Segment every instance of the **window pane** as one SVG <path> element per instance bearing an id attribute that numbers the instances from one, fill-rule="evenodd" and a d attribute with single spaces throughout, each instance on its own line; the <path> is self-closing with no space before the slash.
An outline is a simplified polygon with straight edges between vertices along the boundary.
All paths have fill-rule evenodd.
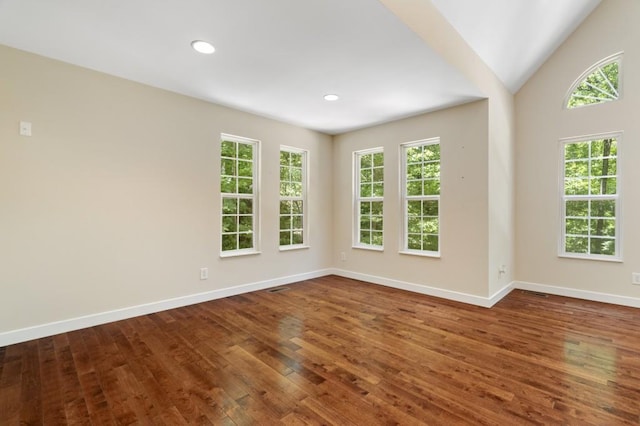
<path id="1" fill-rule="evenodd" d="M 427 200 L 422 202 L 423 211 L 423 215 L 428 216 L 438 216 L 438 209 L 439 201 L 435 200 Z"/>
<path id="2" fill-rule="evenodd" d="M 588 216 L 588 211 L 589 201 L 566 201 L 566 216 L 570 217 L 571 216 Z"/>
<path id="3" fill-rule="evenodd" d="M 252 179 L 250 178 L 239 178 L 238 181 L 238 193 L 243 194 L 250 194 L 253 192 L 253 188 Z"/>
<path id="4" fill-rule="evenodd" d="M 360 185 L 360 196 L 363 197 L 371 197 L 372 195 L 372 188 L 371 184 L 364 184 Z"/>
<path id="5" fill-rule="evenodd" d="M 300 231 L 294 231 L 292 235 L 292 244 L 303 244 L 303 233 Z"/>
<path id="6" fill-rule="evenodd" d="M 360 165 L 361 169 L 371 168 L 373 164 L 372 163 L 372 156 L 369 154 L 364 154 L 366 155 L 362 155 L 360 159 Z"/>
<path id="7" fill-rule="evenodd" d="M 583 254 L 588 254 L 588 238 L 584 237 L 578 237 L 566 236 L 566 252 L 570 253 Z"/>
<path id="8" fill-rule="evenodd" d="M 242 214 L 252 214 L 253 212 L 253 200 L 251 199 L 240 199 L 239 202 L 239 213 Z"/>
<path id="9" fill-rule="evenodd" d="M 371 202 L 360 202 L 360 214 L 363 215 L 367 215 L 371 213 L 371 210 L 372 206 Z"/>
<path id="10" fill-rule="evenodd" d="M 427 235 L 423 237 L 423 250 L 432 251 L 438 251 L 438 245 L 439 239 L 437 235 Z"/>
<path id="11" fill-rule="evenodd" d="M 371 202 L 371 207 L 370 211 L 372 215 L 382 215 L 383 213 L 383 202 Z"/>
<path id="12" fill-rule="evenodd" d="M 611 200 L 591 200 L 591 206 L 592 210 L 591 214 L 596 217 L 615 217 L 615 201 Z M 583 204 L 588 202 L 584 201 Z M 566 214 L 569 215 L 569 213 Z"/>
<path id="13" fill-rule="evenodd" d="M 292 217 L 292 229 L 302 229 L 303 227 L 303 216 L 299 215 L 297 215 Z"/>
<path id="14" fill-rule="evenodd" d="M 591 219 L 591 236 L 606 236 L 615 237 L 616 220 L 612 219 Z"/>
<path id="15" fill-rule="evenodd" d="M 590 250 L 591 254 L 608 255 L 613 255 L 615 252 L 615 239 L 592 238 L 590 242 Z"/>
<path id="16" fill-rule="evenodd" d="M 384 194 L 384 188 L 383 183 L 374 183 L 372 189 L 372 196 L 377 197 L 382 197 Z"/>
<path id="17" fill-rule="evenodd" d="M 237 179 L 232 177 L 221 177 L 221 192 L 224 193 L 236 193 L 237 187 Z"/>
<path id="18" fill-rule="evenodd" d="M 233 232 L 237 232 L 237 216 L 223 216 L 223 227 L 222 232 L 226 233 Z"/>
<path id="19" fill-rule="evenodd" d="M 291 166 L 299 168 L 303 168 L 303 154 L 301 153 L 291 153 Z"/>
<path id="20" fill-rule="evenodd" d="M 372 245 L 381 246 L 383 245 L 383 234 L 384 233 L 380 232 L 373 231 L 371 234 L 371 243 Z"/>
<path id="21" fill-rule="evenodd" d="M 221 156 L 224 157 L 235 158 L 236 156 L 236 148 L 237 144 L 235 142 L 229 141 L 222 141 L 221 146 Z"/>
<path id="22" fill-rule="evenodd" d="M 291 221 L 291 217 L 289 216 L 281 216 L 280 219 L 280 230 L 290 230 L 292 227 Z"/>
<path id="23" fill-rule="evenodd" d="M 384 180 L 384 176 L 383 169 L 381 168 L 374 168 L 373 171 L 373 181 L 376 182 L 383 182 Z"/>
<path id="24" fill-rule="evenodd" d="M 303 203 L 305 203 L 301 200 L 295 200 L 291 202 L 292 210 L 290 211 L 294 214 L 303 214 L 304 212 L 303 207 Z"/>
<path id="25" fill-rule="evenodd" d="M 222 237 L 222 250 L 225 251 L 233 250 L 237 250 L 238 247 L 237 242 L 237 234 L 233 233 L 235 234 L 227 234 L 229 235 L 223 234 Z"/>
<path id="26" fill-rule="evenodd" d="M 383 230 L 383 217 L 381 216 L 372 216 L 371 219 L 371 228 L 372 230 L 381 231 Z"/>
<path id="27" fill-rule="evenodd" d="M 251 144 L 241 143 L 239 144 L 238 145 L 238 158 L 248 160 L 252 160 L 253 158 L 253 147 Z"/>
<path id="28" fill-rule="evenodd" d="M 413 250 L 421 250 L 422 248 L 421 234 L 408 234 L 408 249 Z"/>
<path id="29" fill-rule="evenodd" d="M 565 160 L 578 159 L 589 159 L 589 142 L 580 142 L 578 143 L 567 143 L 565 146 Z"/>
<path id="30" fill-rule="evenodd" d="M 566 178 L 565 181 L 565 195 L 589 195 L 589 178 L 581 179 L 574 179 Z"/>
<path id="31" fill-rule="evenodd" d="M 284 231 L 286 232 L 280 232 L 280 245 L 290 245 L 291 243 L 291 233 L 288 231 Z"/>
<path id="32" fill-rule="evenodd" d="M 237 210 L 238 200 L 235 198 L 223 198 L 223 214 L 236 214 L 238 209 Z"/>
<path id="33" fill-rule="evenodd" d="M 585 177 L 589 176 L 589 159 L 584 161 L 573 161 L 565 163 L 565 177 L 570 177 L 574 178 L 579 177 Z"/>
<path id="34" fill-rule="evenodd" d="M 360 242 L 364 244 L 371 244 L 371 232 L 367 230 L 361 230 L 360 233 Z"/>
<path id="35" fill-rule="evenodd" d="M 253 234 L 251 233 L 247 233 L 245 234 L 239 234 L 239 249 L 246 249 L 253 248 Z"/>
<path id="36" fill-rule="evenodd" d="M 422 179 L 422 165 L 420 164 L 412 164 L 407 166 L 407 179 L 409 180 Z"/>
<path id="37" fill-rule="evenodd" d="M 253 217 L 251 216 L 239 216 L 239 229 L 237 229 L 241 232 L 247 232 L 252 230 L 253 226 Z"/>
<path id="38" fill-rule="evenodd" d="M 408 204 L 408 210 L 407 212 L 408 216 L 420 216 L 422 212 L 421 208 L 422 202 L 420 201 L 408 201 L 407 206 Z"/>
<path id="39" fill-rule="evenodd" d="M 384 164 L 384 157 L 382 152 L 378 152 L 373 154 L 373 166 L 376 167 L 382 167 Z"/>
<path id="40" fill-rule="evenodd" d="M 372 182 L 372 170 L 370 169 L 362 169 L 360 172 L 360 179 L 361 183 L 367 183 Z"/>
<path id="41" fill-rule="evenodd" d="M 422 195 L 422 181 L 412 181 L 407 183 L 407 195 L 410 196 L 418 196 Z"/>
<path id="42" fill-rule="evenodd" d="M 252 177 L 253 175 L 253 163 L 248 161 L 238 161 L 237 165 L 238 169 L 238 174 L 239 176 L 248 177 Z"/>
<path id="43" fill-rule="evenodd" d="M 280 165 L 283 166 L 284 166 L 285 170 L 290 164 L 290 159 L 291 153 L 287 151 L 282 151 L 281 149 L 280 154 Z"/>
<path id="44" fill-rule="evenodd" d="M 589 223 L 588 219 L 566 219 L 566 233 L 576 235 L 588 235 Z"/>
<path id="45" fill-rule="evenodd" d="M 439 195 L 440 193 L 440 183 L 439 179 L 437 180 L 424 180 L 424 195 Z"/>

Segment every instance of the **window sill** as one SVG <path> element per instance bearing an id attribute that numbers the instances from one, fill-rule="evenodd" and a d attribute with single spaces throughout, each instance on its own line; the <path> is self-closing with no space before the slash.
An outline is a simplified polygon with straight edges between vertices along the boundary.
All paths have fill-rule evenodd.
<path id="1" fill-rule="evenodd" d="M 408 255 L 424 257 L 437 258 L 441 258 L 440 252 L 428 252 L 418 251 L 402 250 L 398 252 L 403 255 Z"/>
<path id="2" fill-rule="evenodd" d="M 575 259 L 580 260 L 595 261 L 599 261 L 617 263 L 623 263 L 623 259 L 621 257 L 605 256 L 581 255 L 575 254 L 563 253 L 558 255 L 559 258 Z"/>
<path id="3" fill-rule="evenodd" d="M 368 251 L 383 252 L 384 250 L 384 248 L 383 247 L 375 246 L 357 245 L 353 245 L 352 248 L 355 249 L 367 250 Z"/>
<path id="4" fill-rule="evenodd" d="M 308 245 L 292 245 L 290 246 L 281 246 L 279 247 L 279 251 L 283 252 L 290 251 L 301 250 L 305 249 L 309 249 L 311 247 Z"/>
<path id="5" fill-rule="evenodd" d="M 224 252 L 220 253 L 220 258 L 226 258 L 239 257 L 244 256 L 257 255 L 261 254 L 261 251 L 258 251 L 253 250 L 249 251 L 232 251 Z"/>

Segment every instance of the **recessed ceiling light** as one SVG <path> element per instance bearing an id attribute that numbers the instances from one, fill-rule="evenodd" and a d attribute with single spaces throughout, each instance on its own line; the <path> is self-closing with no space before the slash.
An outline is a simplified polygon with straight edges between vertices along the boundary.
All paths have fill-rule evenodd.
<path id="1" fill-rule="evenodd" d="M 215 47 L 211 44 L 208 42 L 200 40 L 195 40 L 191 42 L 191 47 L 192 45 L 193 49 L 200 53 L 205 54 L 211 54 L 215 52 Z"/>
<path id="2" fill-rule="evenodd" d="M 339 96 L 335 94 L 328 94 L 323 96 L 326 101 L 337 101 L 339 98 Z"/>

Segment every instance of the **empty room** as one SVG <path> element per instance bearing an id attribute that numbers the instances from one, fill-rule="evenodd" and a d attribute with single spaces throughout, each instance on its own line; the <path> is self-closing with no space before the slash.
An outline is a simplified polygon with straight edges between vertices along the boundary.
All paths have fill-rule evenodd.
<path id="1" fill-rule="evenodd" d="M 633 0 L 186 0 L 180 1 L 0 0 L 0 425 L 152 424 L 275 425 L 525 425 L 640 425 L 640 25 L 640 2 Z"/>

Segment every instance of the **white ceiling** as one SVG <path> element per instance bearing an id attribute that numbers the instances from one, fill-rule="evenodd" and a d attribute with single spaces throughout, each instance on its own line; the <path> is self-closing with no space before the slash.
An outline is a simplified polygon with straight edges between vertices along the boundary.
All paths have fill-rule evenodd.
<path id="1" fill-rule="evenodd" d="M 377 0 L 0 0 L 0 43 L 9 46 L 176 92 L 331 134 L 335 134 L 479 99 L 483 94 L 458 70 L 449 65 Z M 467 42 L 512 92 L 516 91 L 558 46 L 598 4 L 601 0 L 431 0 Z M 190 42 L 196 38 L 213 42 L 217 50 L 213 55 L 199 55 L 190 48 Z M 328 93 L 340 94 L 340 101 L 327 102 L 321 97 Z"/>

